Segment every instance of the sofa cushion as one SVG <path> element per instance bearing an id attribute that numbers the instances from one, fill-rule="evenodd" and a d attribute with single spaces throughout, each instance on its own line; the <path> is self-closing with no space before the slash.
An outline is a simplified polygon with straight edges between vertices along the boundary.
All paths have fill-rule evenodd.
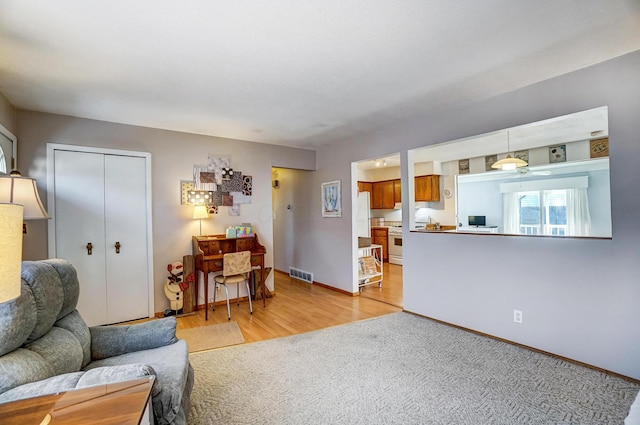
<path id="1" fill-rule="evenodd" d="M 40 355 L 29 350 L 20 348 L 0 357 L 0 394 L 11 389 L 24 384 L 37 381 L 48 378 L 54 375 L 54 371 L 49 364 L 45 363 Z"/>
<path id="2" fill-rule="evenodd" d="M 64 289 L 58 273 L 47 261 L 24 261 L 22 265 L 22 280 L 27 283 L 32 292 L 35 303 L 35 309 L 27 313 L 36 315 L 36 321 L 26 342 L 30 342 L 36 340 L 41 337 L 49 331 L 57 319 L 63 305 Z"/>
<path id="3" fill-rule="evenodd" d="M 84 368 L 91 360 L 91 335 L 89 329 L 77 310 L 75 310 L 59 320 L 55 323 L 55 326 L 69 331 L 76 339 L 82 351 L 82 363 L 80 368 Z"/>
<path id="4" fill-rule="evenodd" d="M 73 334 L 67 330 L 54 326 L 43 336 L 37 340 L 24 345 L 24 348 L 36 353 L 40 356 L 42 361 L 49 365 L 55 375 L 79 371 L 81 369 L 83 357 L 82 348 Z"/>
<path id="5" fill-rule="evenodd" d="M 120 355 L 131 352 L 155 348 L 175 343 L 177 339 L 175 335 L 176 325 L 176 320 L 174 316 L 160 319 L 131 325 L 111 326 L 99 326 L 90 328 L 91 338 L 91 354 L 92 360 L 100 360 L 106 358 Z"/>
<path id="6" fill-rule="evenodd" d="M 155 416 L 158 424 L 162 425 L 174 423 L 176 416 L 185 414 L 182 409 L 182 398 L 184 393 L 189 393 L 193 385 L 193 371 L 189 363 L 187 345 L 184 340 L 179 340 L 173 344 L 157 348 L 129 353 L 92 362 L 87 366 L 86 371 L 98 367 L 135 363 L 143 363 L 149 365 L 155 370 L 157 379 L 154 386 L 152 402 Z"/>
<path id="7" fill-rule="evenodd" d="M 22 346 L 29 336 L 35 326 L 36 320 L 36 315 L 32 313 L 36 310 L 35 298 L 26 282 L 22 281 L 21 288 L 21 296 L 13 300 L 0 305 L 0 329 L 3 329 L 0 333 L 0 356 L 10 352 Z"/>

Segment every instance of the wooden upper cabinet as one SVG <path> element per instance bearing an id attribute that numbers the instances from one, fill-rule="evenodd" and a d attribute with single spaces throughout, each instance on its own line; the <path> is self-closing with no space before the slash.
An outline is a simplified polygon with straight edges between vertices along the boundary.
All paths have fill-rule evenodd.
<path id="1" fill-rule="evenodd" d="M 386 180 L 388 181 L 373 182 L 372 186 L 371 209 L 392 209 L 394 205 L 394 184 L 393 180 Z"/>
<path id="2" fill-rule="evenodd" d="M 371 182 L 358 181 L 358 192 L 369 192 L 370 195 L 369 200 L 369 208 L 372 208 L 372 193 L 373 191 Z"/>
<path id="3" fill-rule="evenodd" d="M 372 191 L 372 183 L 370 182 L 358 181 L 358 192 L 367 192 L 371 193 Z"/>
<path id="4" fill-rule="evenodd" d="M 440 175 L 426 175 L 422 176 L 415 177 L 415 202 L 438 202 L 440 199 Z"/>
<path id="5" fill-rule="evenodd" d="M 402 201 L 401 192 L 401 180 L 399 179 L 395 179 L 397 180 L 393 180 L 394 192 L 394 203 L 398 203 Z"/>

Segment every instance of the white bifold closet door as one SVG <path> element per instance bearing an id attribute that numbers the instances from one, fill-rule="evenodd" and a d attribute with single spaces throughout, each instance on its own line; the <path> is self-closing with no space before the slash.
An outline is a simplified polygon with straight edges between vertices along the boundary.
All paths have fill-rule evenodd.
<path id="1" fill-rule="evenodd" d="M 70 261 L 77 270 L 80 283 L 79 311 L 89 326 L 121 322 L 149 316 L 149 281 L 147 223 L 147 204 L 146 159 L 142 157 L 61 150 L 54 150 L 55 215 L 55 244 L 56 256 Z"/>

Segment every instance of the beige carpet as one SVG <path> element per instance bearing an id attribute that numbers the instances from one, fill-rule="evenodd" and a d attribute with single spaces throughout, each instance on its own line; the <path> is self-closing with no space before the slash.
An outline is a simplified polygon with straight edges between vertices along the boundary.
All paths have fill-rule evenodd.
<path id="1" fill-rule="evenodd" d="M 191 353 L 244 343 L 244 338 L 236 321 L 220 324 L 215 324 L 183 330 L 177 330 L 176 334 L 178 338 L 185 339 L 188 345 L 189 352 Z"/>
<path id="2" fill-rule="evenodd" d="M 418 424 L 441 425 L 587 425 L 622 424 L 640 387 L 637 383 L 520 347 L 472 333 L 408 313 L 395 313 L 384 316 L 297 335 L 193 354 L 189 357 L 195 372 L 195 384 L 190 400 L 189 425 L 229 424 L 292 425 L 342 424 L 353 425 L 396 425 Z"/>

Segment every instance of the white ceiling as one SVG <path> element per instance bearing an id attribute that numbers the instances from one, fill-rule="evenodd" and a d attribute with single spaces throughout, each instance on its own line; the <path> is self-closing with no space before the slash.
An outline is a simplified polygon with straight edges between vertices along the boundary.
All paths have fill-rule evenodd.
<path id="1" fill-rule="evenodd" d="M 196 0 L 173 1 L 163 0 L 0 0 L 0 90 L 16 108 L 239 139 L 308 148 L 361 135 L 458 103 L 480 99 L 517 88 L 640 49 L 640 0 L 315 0 L 238 0 L 230 1 Z"/>

